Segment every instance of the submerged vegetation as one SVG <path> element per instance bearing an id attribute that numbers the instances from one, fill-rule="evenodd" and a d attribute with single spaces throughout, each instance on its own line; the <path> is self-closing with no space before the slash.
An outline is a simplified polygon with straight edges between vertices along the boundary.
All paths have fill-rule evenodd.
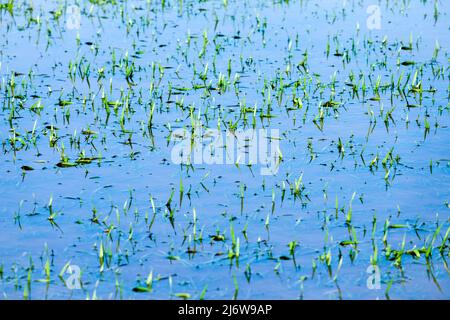
<path id="1" fill-rule="evenodd" d="M 0 0 L 0 140 L 1 144 L 0 265 L 0 291 L 4 299 L 198 299 L 423 298 L 450 298 L 450 137 L 449 2 L 438 0 L 408 0 L 378 1 L 382 14 L 382 29 L 370 30 L 366 27 L 367 1 L 269 0 L 142 0 L 48 1 Z M 183 128 L 194 136 L 197 122 L 221 132 L 243 129 L 280 129 L 280 147 L 277 153 L 278 173 L 267 176 L 259 176 L 258 164 L 235 158 L 231 165 L 173 164 L 170 153 L 179 140 L 175 129 Z M 380 288 L 371 290 L 367 285 L 369 267 L 380 271 Z M 80 284 L 74 289 L 70 284 L 76 269 Z M 249 153 L 251 141 L 246 141 L 245 154 Z"/>

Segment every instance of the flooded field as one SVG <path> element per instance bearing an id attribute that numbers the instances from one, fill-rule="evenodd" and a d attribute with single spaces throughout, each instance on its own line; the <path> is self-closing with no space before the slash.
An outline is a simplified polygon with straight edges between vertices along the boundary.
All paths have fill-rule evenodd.
<path id="1" fill-rule="evenodd" d="M 0 145 L 0 293 L 5 299 L 450 299 L 450 70 L 450 2 L 442 0 L 327 0 L 202 0 L 128 0 L 50 1 L 0 0 Z"/>

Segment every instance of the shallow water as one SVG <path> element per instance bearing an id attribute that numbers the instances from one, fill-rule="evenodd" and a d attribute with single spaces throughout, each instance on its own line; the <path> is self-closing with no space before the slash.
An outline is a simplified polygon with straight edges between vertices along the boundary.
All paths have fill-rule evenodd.
<path id="1" fill-rule="evenodd" d="M 104 1 L 80 2 L 80 26 L 74 25 L 63 1 L 34 1 L 32 11 L 29 2 L 15 1 L 12 11 L 1 9 L 1 101 L 0 139 L 2 143 L 0 225 L 0 289 L 5 299 L 86 299 L 162 299 L 183 297 L 213 299 L 449 299 L 450 293 L 448 230 L 450 226 L 449 31 L 449 4 L 445 1 L 380 1 L 381 29 L 367 26 L 369 1 L 228 1 L 226 7 L 223 1 Z M 189 133 L 193 123 L 200 120 L 204 128 L 218 129 L 224 135 L 230 128 L 279 130 L 279 167 L 275 175 L 261 175 L 262 163 L 220 164 L 195 163 L 191 166 L 176 164 L 171 153 L 179 143 L 174 133 L 185 127 Z M 82 289 L 69 289 L 67 264 L 80 267 Z M 370 289 L 368 268 L 375 264 L 380 272 L 380 288 Z M 302 107 L 293 105 L 293 97 L 301 97 Z M 218 90 L 221 74 L 228 85 Z M 154 109 L 150 130 L 148 126 L 153 103 Z M 339 102 L 333 106 L 325 106 L 327 101 Z M 205 31 L 208 41 L 203 52 Z M 153 281 L 145 283 L 152 271 Z M 440 50 L 433 58 L 437 42 Z M 127 78 L 127 65 L 133 76 Z"/>

